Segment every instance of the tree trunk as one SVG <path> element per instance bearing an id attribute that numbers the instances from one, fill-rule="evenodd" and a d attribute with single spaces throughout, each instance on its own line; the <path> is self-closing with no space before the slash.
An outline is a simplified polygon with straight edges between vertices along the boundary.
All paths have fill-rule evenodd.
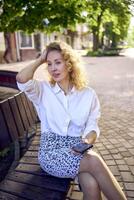
<path id="1" fill-rule="evenodd" d="M 112 42 L 111 46 L 112 48 L 116 48 L 117 46 L 116 36 L 113 32 L 112 38 Z"/>
<path id="2" fill-rule="evenodd" d="M 99 47 L 102 49 L 104 49 L 104 31 L 101 36 L 100 41 Z"/>
<path id="3" fill-rule="evenodd" d="M 93 51 L 97 51 L 99 47 L 99 41 L 100 43 L 99 37 L 100 27 L 102 20 L 103 15 L 105 10 L 104 6 L 103 9 L 102 9 L 100 14 L 97 18 L 97 26 L 95 26 L 92 28 L 93 36 Z"/>
<path id="4" fill-rule="evenodd" d="M 99 35 L 97 31 L 93 31 L 93 51 L 97 51 L 99 47 Z"/>
<path id="5" fill-rule="evenodd" d="M 77 36 L 77 32 L 76 31 L 72 31 L 68 29 L 67 32 L 67 33 L 70 38 L 70 42 L 69 40 L 71 46 L 72 46 L 73 49 L 75 46 L 75 37 Z"/>
<path id="6" fill-rule="evenodd" d="M 3 57 L 6 63 L 8 63 L 12 62 L 11 53 L 11 48 L 10 37 L 10 33 L 8 32 L 4 32 L 5 46 L 5 51 Z"/>

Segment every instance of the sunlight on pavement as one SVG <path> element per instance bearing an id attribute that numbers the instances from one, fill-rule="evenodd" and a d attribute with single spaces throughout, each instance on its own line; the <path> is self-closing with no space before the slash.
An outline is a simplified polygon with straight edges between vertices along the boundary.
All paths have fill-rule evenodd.
<path id="1" fill-rule="evenodd" d="M 130 48 L 125 50 L 121 53 L 121 55 L 129 57 L 134 58 L 134 48 Z"/>
<path id="2" fill-rule="evenodd" d="M 126 77 L 129 78 L 134 78 L 134 74 L 126 74 Z"/>
<path id="3" fill-rule="evenodd" d="M 120 79 L 122 77 L 118 75 L 114 75 L 113 78 L 114 79 Z"/>

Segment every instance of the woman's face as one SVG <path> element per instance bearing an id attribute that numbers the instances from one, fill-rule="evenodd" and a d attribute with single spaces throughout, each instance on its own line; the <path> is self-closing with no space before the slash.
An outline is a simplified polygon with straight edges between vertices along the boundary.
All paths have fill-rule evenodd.
<path id="1" fill-rule="evenodd" d="M 67 68 L 65 64 L 65 62 L 60 52 L 56 50 L 52 50 L 54 51 L 50 51 L 47 56 L 47 65 L 48 71 L 50 75 L 54 81 L 59 82 L 68 81 L 69 79 L 69 74 Z"/>

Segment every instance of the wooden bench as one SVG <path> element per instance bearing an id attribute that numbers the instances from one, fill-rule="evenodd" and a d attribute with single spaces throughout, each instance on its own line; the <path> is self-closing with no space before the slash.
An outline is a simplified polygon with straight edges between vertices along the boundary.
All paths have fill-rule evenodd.
<path id="1" fill-rule="evenodd" d="M 37 115 L 32 103 L 28 100 L 24 93 L 21 92 L 16 95 L 12 97 L 0 102 L 0 151 L 7 147 L 13 146 L 14 150 L 14 161 L 7 175 L 4 180 L 0 184 L 0 199 L 7 200 L 53 200 L 63 200 L 68 198 L 66 196 L 70 187 L 71 179 L 54 177 L 48 174 L 41 169 L 38 160 L 38 152 L 40 136 L 40 123 Z"/>

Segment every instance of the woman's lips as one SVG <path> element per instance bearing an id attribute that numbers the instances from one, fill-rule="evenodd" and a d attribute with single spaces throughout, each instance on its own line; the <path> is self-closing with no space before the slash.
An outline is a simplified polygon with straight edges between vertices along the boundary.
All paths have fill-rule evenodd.
<path id="1" fill-rule="evenodd" d="M 58 78 L 60 74 L 54 74 L 52 75 L 54 78 Z"/>

